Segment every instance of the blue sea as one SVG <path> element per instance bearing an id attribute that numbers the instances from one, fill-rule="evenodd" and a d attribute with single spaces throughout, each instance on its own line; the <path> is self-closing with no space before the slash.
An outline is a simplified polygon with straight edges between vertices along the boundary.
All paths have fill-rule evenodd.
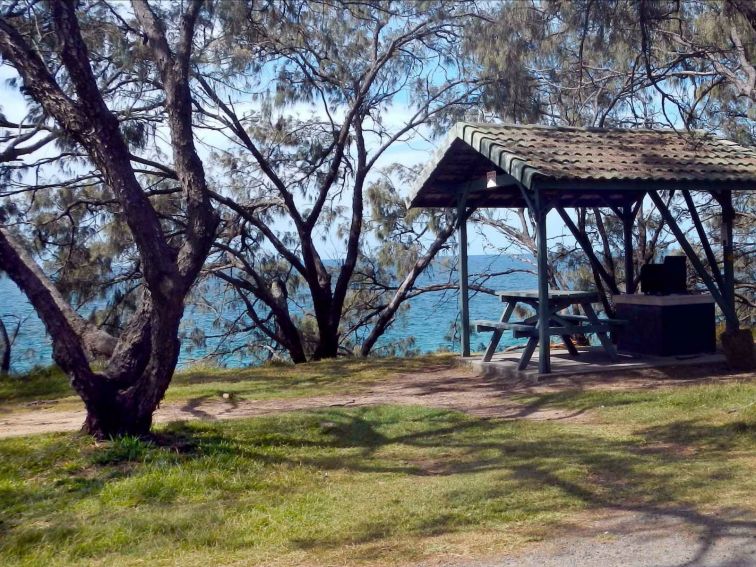
<path id="1" fill-rule="evenodd" d="M 459 295 L 456 289 L 422 294 L 410 300 L 408 309 L 401 314 L 375 347 L 377 352 L 388 351 L 392 345 L 411 339 L 409 347 L 414 352 L 420 353 L 459 349 Z M 51 343 L 43 325 L 21 291 L 6 277 L 0 277 L 0 314 L 10 333 L 21 320 L 20 331 L 13 346 L 11 364 L 13 373 L 22 373 L 36 366 L 52 364 Z M 470 282 L 475 282 L 481 275 L 490 275 L 481 285 L 494 290 L 528 289 L 536 287 L 536 277 L 527 271 L 533 267 L 513 257 L 481 255 L 469 257 Z M 196 334 L 195 328 L 208 337 L 217 334 L 218 313 L 200 305 L 189 304 L 181 327 L 184 334 Z M 419 280 L 418 286 L 457 282 L 456 262 L 450 257 L 439 257 Z M 503 307 L 497 297 L 488 294 L 471 291 L 470 309 L 471 319 L 498 318 Z M 214 339 L 210 338 L 199 344 L 186 338 L 182 342 L 182 353 L 178 364 L 182 367 L 204 361 L 207 354 L 215 350 Z M 245 356 L 227 356 L 216 362 L 231 367 L 245 366 L 261 362 Z M 473 334 L 471 342 L 473 350 L 482 350 L 488 337 Z M 514 344 L 514 339 L 502 339 L 502 345 Z M 524 270 L 500 275 L 492 275 L 513 270 Z M 209 297 L 209 304 L 220 304 Z M 233 313 L 225 313 L 225 317 L 233 317 Z"/>

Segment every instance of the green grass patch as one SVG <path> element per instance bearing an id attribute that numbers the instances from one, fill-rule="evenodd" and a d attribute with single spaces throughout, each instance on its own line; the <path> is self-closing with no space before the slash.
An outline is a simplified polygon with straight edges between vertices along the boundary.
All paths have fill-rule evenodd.
<path id="1" fill-rule="evenodd" d="M 307 363 L 299 365 L 273 364 L 241 369 L 224 369 L 212 367 L 191 368 L 177 372 L 166 394 L 166 401 L 181 401 L 192 399 L 220 398 L 223 393 L 231 394 L 237 399 L 252 399 L 289 398 L 350 392 L 356 393 L 370 384 L 390 378 L 398 373 L 415 371 L 423 369 L 453 367 L 459 358 L 452 354 L 434 354 L 407 358 L 346 358 Z M 25 376 L 0 378 L 0 407 L 7 409 L 38 401 L 57 401 L 69 405 L 80 404 L 67 378 L 58 368 L 39 369 Z"/>
<path id="2" fill-rule="evenodd" d="M 67 377 L 58 367 L 52 367 L 37 368 L 23 375 L 0 376 L 0 405 L 42 400 L 55 400 L 74 396 L 75 392 L 71 386 Z"/>
<path id="3" fill-rule="evenodd" d="M 542 394 L 513 395 L 512 399 L 533 409 L 554 408 L 573 410 L 575 414 L 590 411 L 594 417 L 621 425 L 625 423 L 649 424 L 667 421 L 667 415 L 679 416 L 694 415 L 700 420 L 710 419 L 717 420 L 725 416 L 740 416 L 745 420 L 752 421 L 756 419 L 756 382 L 749 380 L 729 382 L 722 384 L 712 383 L 684 386 L 678 384 L 651 390 L 584 390 L 571 389 Z"/>
<path id="4" fill-rule="evenodd" d="M 425 560 L 439 555 L 490 553 L 544 536 L 553 527 L 591 509 L 612 507 L 668 513 L 684 510 L 688 518 L 713 510 L 736 509 L 752 515 L 756 509 L 756 416 L 752 410 L 756 385 L 745 383 L 682 387 L 660 392 L 574 392 L 542 403 L 596 412 L 589 421 L 564 422 L 482 420 L 462 413 L 429 408 L 389 406 L 294 413 L 248 420 L 175 424 L 160 429 L 151 441 L 128 438 L 98 444 L 85 437 L 60 434 L 0 440 L 0 565 L 98 565 L 349 564 L 390 564 Z"/>
<path id="5" fill-rule="evenodd" d="M 404 358 L 384 358 L 376 357 L 327 360 L 297 365 L 276 364 L 244 369 L 225 369 L 201 368 L 178 372 L 166 394 L 166 400 L 180 400 L 218 396 L 225 391 L 239 399 L 289 398 L 350 392 L 357 392 L 371 384 L 389 379 L 399 373 L 411 372 L 432 368 L 450 368 L 458 364 L 458 355 L 446 353 Z"/>

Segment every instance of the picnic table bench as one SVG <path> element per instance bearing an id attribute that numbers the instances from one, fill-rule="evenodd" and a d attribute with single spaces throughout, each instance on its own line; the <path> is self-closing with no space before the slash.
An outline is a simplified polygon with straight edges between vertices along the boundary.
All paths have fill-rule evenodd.
<path id="1" fill-rule="evenodd" d="M 592 291 L 550 290 L 548 296 L 548 336 L 560 336 L 570 354 L 574 356 L 578 356 L 578 351 L 573 342 L 571 335 L 593 333 L 597 335 L 603 347 L 613 361 L 617 359 L 616 349 L 609 336 L 612 329 L 627 324 L 624 320 L 598 317 L 592 305 L 599 301 L 598 292 Z M 524 370 L 532 357 L 539 340 L 538 315 L 519 321 L 510 321 L 518 304 L 528 305 L 538 312 L 538 290 L 525 290 L 523 291 L 501 291 L 496 294 L 505 305 L 504 311 L 498 320 L 477 320 L 472 322 L 476 332 L 492 332 L 492 337 L 483 357 L 483 362 L 490 362 L 505 331 L 512 331 L 515 338 L 529 338 L 518 364 L 518 370 Z M 579 305 L 586 315 L 578 315 L 559 312 L 574 305 Z"/>

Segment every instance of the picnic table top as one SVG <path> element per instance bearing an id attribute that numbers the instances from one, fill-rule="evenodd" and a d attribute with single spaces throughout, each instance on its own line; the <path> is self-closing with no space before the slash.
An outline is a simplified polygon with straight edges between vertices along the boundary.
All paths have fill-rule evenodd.
<path id="1" fill-rule="evenodd" d="M 549 299 L 561 299 L 574 301 L 578 302 L 582 300 L 589 300 L 592 302 L 598 301 L 598 292 L 589 290 L 550 290 L 548 292 Z M 515 290 L 497 291 L 495 294 L 504 300 L 509 299 L 539 299 L 539 293 L 537 289 L 533 290 Z"/>

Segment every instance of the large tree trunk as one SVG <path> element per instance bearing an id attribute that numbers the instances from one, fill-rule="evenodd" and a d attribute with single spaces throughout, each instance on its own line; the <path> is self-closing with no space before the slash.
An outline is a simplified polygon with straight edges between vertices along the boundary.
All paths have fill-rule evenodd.
<path id="1" fill-rule="evenodd" d="M 11 342 L 4 322 L 0 318 L 0 376 L 6 376 L 10 371 L 11 349 Z"/>
<path id="2" fill-rule="evenodd" d="M 334 329 L 330 324 L 322 327 L 319 326 L 319 338 L 317 346 L 313 353 L 313 360 L 321 360 L 330 358 L 334 358 L 338 356 L 339 338 L 338 328 Z"/>
<path id="3" fill-rule="evenodd" d="M 66 305 L 60 293 L 13 237 L 4 229 L 0 228 L 0 266 L 26 294 L 42 320 L 53 341 L 53 358 L 60 368 L 70 376 L 72 385 L 84 402 L 88 413 L 83 430 L 101 439 L 123 434 L 144 435 L 149 431 L 153 414 L 169 385 L 179 354 L 178 329 L 183 313 L 183 301 L 187 288 L 175 281 L 170 285 L 176 292 L 171 296 L 160 295 L 154 301 L 150 292 L 145 288 L 136 311 L 117 341 L 102 331 L 92 328 L 72 309 Z M 110 355 L 103 371 L 95 371 L 90 363 L 91 358 L 103 355 L 102 344 L 108 344 Z"/>
<path id="4" fill-rule="evenodd" d="M 276 323 L 275 335 L 277 340 L 289 353 L 291 360 L 296 364 L 303 363 L 307 361 L 306 355 L 299 331 L 291 318 L 288 306 L 288 294 L 285 282 L 279 279 L 275 279 L 270 286 L 270 306 L 273 311 Z"/>
<path id="5" fill-rule="evenodd" d="M 295 364 L 307 363 L 307 358 L 306 353 L 298 330 L 292 322 L 291 325 L 288 325 L 285 331 L 281 330 L 280 333 L 280 343 L 285 347 L 288 352 L 292 362 Z"/>
<path id="6" fill-rule="evenodd" d="M 313 360 L 319 360 L 329 358 L 335 358 L 338 354 L 339 339 L 338 328 L 338 318 L 334 326 L 334 298 L 331 289 L 331 277 L 320 259 L 316 254 L 311 252 L 313 259 L 307 259 L 307 263 L 313 265 L 314 278 L 311 274 L 307 281 L 313 302 L 313 306 L 318 332 L 318 342 L 313 353 Z"/>
<path id="7" fill-rule="evenodd" d="M 85 402 L 87 416 L 83 427 L 84 431 L 98 438 L 105 438 L 127 434 L 140 436 L 148 434 L 152 424 L 152 418 L 170 383 L 180 352 L 180 342 L 177 338 L 179 326 L 183 312 L 183 302 L 174 302 L 170 305 L 151 306 L 149 318 L 151 323 L 145 326 L 143 334 L 135 333 L 120 343 L 121 348 L 115 353 L 104 375 L 99 380 L 90 382 L 85 381 L 80 393 Z"/>

